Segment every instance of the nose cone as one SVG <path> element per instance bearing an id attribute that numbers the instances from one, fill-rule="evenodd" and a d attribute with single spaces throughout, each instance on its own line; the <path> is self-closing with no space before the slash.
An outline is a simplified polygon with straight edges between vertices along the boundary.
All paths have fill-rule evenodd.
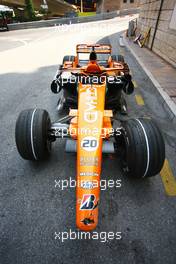
<path id="1" fill-rule="evenodd" d="M 97 227 L 98 221 L 94 221 L 94 220 L 90 218 L 86 218 L 80 221 L 80 219 L 76 219 L 76 225 L 79 230 L 86 231 L 92 231 Z"/>

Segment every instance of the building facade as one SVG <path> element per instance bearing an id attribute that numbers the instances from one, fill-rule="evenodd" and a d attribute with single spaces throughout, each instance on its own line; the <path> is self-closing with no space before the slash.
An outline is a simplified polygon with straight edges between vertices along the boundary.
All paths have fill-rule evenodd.
<path id="1" fill-rule="evenodd" d="M 97 3 L 97 13 L 108 12 L 124 9 L 135 8 L 139 6 L 140 0 L 98 0 Z"/>
<path id="2" fill-rule="evenodd" d="M 157 54 L 163 58 L 175 67 L 176 67 L 176 0 L 141 0 L 140 6 L 141 8 L 138 26 L 141 33 L 145 33 L 151 27 L 151 31 L 148 43 L 146 45 Z"/>

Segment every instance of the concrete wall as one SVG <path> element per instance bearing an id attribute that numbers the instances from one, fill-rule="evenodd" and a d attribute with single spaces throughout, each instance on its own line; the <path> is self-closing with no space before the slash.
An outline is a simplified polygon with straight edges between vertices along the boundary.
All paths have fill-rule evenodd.
<path id="1" fill-rule="evenodd" d="M 135 8 L 135 9 L 124 10 L 109 12 L 108 14 L 107 12 L 99 14 L 93 16 L 69 18 L 63 18 L 47 20 L 19 23 L 8 24 L 9 30 L 16 30 L 33 28 L 46 27 L 56 26 L 60 26 L 66 24 L 70 24 L 70 23 L 74 24 L 79 23 L 85 23 L 93 21 L 97 21 L 115 18 L 115 17 L 119 16 L 123 16 L 133 14 L 139 14 L 139 8 Z"/>
<path id="2" fill-rule="evenodd" d="M 99 0 L 97 3 L 97 11 L 98 13 L 105 12 L 109 11 L 109 12 L 117 10 L 124 9 L 135 8 L 139 6 L 139 4 L 140 0 L 134 0 L 133 4 L 132 1 L 128 0 L 125 1 L 127 2 L 125 2 L 122 0 Z"/>
<path id="3" fill-rule="evenodd" d="M 176 68 L 176 26 L 173 25 L 176 24 L 176 0 L 164 0 L 162 9 L 154 41 L 153 47 L 153 51 L 170 63 Z M 147 47 L 151 48 L 151 45 L 153 37 L 159 11 L 161 0 L 141 0 L 140 5 L 141 9 L 138 26 L 139 26 L 139 30 L 143 33 L 151 26 L 151 32 L 149 40 L 147 44 Z M 175 11 L 173 14 L 174 8 L 175 6 Z"/>

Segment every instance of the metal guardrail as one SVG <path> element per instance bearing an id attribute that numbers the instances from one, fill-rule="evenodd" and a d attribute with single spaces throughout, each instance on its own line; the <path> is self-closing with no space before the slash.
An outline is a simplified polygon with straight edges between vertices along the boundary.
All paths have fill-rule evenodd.
<path id="1" fill-rule="evenodd" d="M 97 15 L 85 17 L 65 18 L 61 18 L 49 20 L 45 20 L 29 22 L 19 23 L 8 24 L 9 30 L 29 29 L 32 28 L 48 27 L 61 25 L 64 24 L 73 24 L 90 22 L 102 20 L 110 19 L 115 17 L 133 14 L 136 14 L 140 12 L 140 9 L 138 8 L 135 8 L 131 9 L 127 9 L 115 11 L 107 13 L 95 14 Z"/>

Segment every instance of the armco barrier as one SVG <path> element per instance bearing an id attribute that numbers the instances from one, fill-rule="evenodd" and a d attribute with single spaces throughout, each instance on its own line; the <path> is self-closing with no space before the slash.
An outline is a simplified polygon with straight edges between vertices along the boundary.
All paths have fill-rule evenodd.
<path id="1" fill-rule="evenodd" d="M 90 22 L 109 19 L 119 16 L 123 16 L 126 15 L 135 14 L 139 13 L 139 8 L 134 8 L 136 9 L 129 9 L 114 11 L 113 12 L 97 14 L 93 16 L 83 17 L 67 18 L 63 18 L 48 20 L 35 21 L 31 22 L 18 23 L 8 24 L 9 30 L 29 29 L 32 28 L 48 27 L 61 25 L 64 24 L 73 24 Z"/>

